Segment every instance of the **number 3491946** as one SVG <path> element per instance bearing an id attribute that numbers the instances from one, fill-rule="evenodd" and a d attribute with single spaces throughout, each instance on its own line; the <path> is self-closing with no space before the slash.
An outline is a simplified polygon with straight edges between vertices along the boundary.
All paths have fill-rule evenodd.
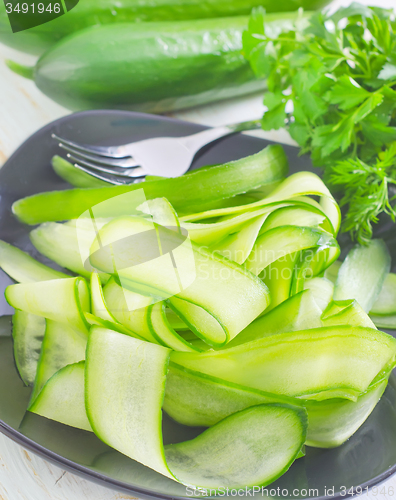
<path id="1" fill-rule="evenodd" d="M 57 14 L 61 13 L 61 4 L 57 3 L 45 5 L 44 3 L 17 3 L 15 6 L 11 3 L 6 3 L 6 10 L 7 14 L 15 13 L 22 14 L 26 14 L 30 13 L 34 14 L 38 13 L 40 14 L 49 13 L 53 13 Z"/>

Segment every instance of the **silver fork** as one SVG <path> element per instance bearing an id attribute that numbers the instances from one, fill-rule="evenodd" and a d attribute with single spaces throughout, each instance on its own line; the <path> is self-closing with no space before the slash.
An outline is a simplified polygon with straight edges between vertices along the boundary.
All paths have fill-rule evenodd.
<path id="1" fill-rule="evenodd" d="M 162 137 L 149 139 L 114 147 L 95 146 L 76 143 L 52 134 L 53 138 L 59 142 L 59 146 L 67 152 L 67 156 L 73 163 L 75 167 L 94 177 L 115 185 L 129 184 L 143 180 L 146 175 L 156 175 L 166 177 L 176 177 L 185 173 L 189 168 L 196 154 L 205 146 L 223 137 L 239 132 L 261 128 L 261 121 L 249 121 L 232 125 L 213 128 L 191 135 L 182 137 Z"/>

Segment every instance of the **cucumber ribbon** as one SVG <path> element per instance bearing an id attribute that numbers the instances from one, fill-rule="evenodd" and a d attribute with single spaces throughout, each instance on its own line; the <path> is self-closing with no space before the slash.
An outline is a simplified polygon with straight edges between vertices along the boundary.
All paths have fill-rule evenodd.
<path id="1" fill-rule="evenodd" d="M 165 196 L 178 212 L 186 214 L 203 207 L 211 208 L 217 202 L 283 179 L 287 172 L 288 166 L 286 156 L 282 147 L 277 145 L 271 145 L 255 155 L 222 165 L 216 166 L 209 169 L 201 169 L 180 177 L 147 182 L 142 184 L 133 184 L 126 186 L 105 187 L 93 189 L 76 189 L 43 193 L 38 194 L 19 200 L 13 204 L 13 211 L 19 220 L 28 224 L 36 224 L 44 222 L 77 219 L 84 212 L 106 200 L 126 193 L 130 193 L 143 188 L 147 199 L 153 199 Z M 119 211 L 118 215 L 130 214 L 130 207 L 126 198 L 126 204 L 118 206 Z"/>
<path id="2" fill-rule="evenodd" d="M 24 382 L 34 386 L 29 411 L 94 433 L 108 445 L 168 477 L 197 488 L 241 487 L 268 484 L 284 473 L 301 454 L 304 444 L 326 448 L 340 445 L 353 434 L 368 417 L 384 391 L 396 358 L 396 339 L 377 330 L 366 311 L 388 319 L 396 312 L 392 307 L 393 279 L 389 272 L 389 255 L 383 243 L 375 240 L 368 249 L 354 248 L 342 265 L 337 260 L 340 251 L 336 239 L 340 223 L 340 210 L 321 180 L 312 173 L 300 172 L 279 183 L 284 173 L 284 159 L 277 146 L 238 162 L 205 169 L 177 179 L 152 179 L 140 187 L 90 189 L 38 195 L 16 203 L 13 210 L 26 222 L 43 222 L 53 207 L 52 221 L 79 217 L 66 223 L 46 222 L 31 232 L 31 241 L 41 253 L 79 276 L 51 270 L 12 246 L 0 243 L 0 265 L 19 283 L 6 288 L 6 298 L 15 309 L 14 330 L 16 361 Z M 209 427 L 192 441 L 164 446 L 161 431 L 162 408 L 181 425 Z"/>
<path id="3" fill-rule="evenodd" d="M 94 327 L 89 337 L 86 366 L 86 405 L 88 417 L 94 432 L 110 446 L 166 476 L 191 486 L 217 489 L 222 486 L 237 487 L 260 484 L 268 484 L 284 473 L 299 454 L 305 440 L 307 423 L 304 409 L 287 405 L 257 405 L 233 414 L 218 423 L 191 441 L 164 446 L 162 442 L 161 419 L 161 409 L 165 391 L 166 373 L 171 351 L 165 347 L 140 341 L 112 331 Z"/>

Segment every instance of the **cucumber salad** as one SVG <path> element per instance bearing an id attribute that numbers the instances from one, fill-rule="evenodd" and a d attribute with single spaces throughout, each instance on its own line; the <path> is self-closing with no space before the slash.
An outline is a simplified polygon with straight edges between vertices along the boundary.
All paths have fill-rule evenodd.
<path id="1" fill-rule="evenodd" d="M 242 160 L 195 170 L 177 178 L 148 177 L 142 184 L 108 187 L 72 168 L 64 159 L 53 158 L 54 171 L 74 185 L 72 189 L 37 194 L 14 202 L 13 213 L 19 221 L 35 226 L 29 235 L 35 248 L 55 265 L 50 268 L 8 242 L 0 241 L 0 267 L 16 282 L 5 290 L 6 301 L 14 308 L 13 331 L 15 364 L 24 383 L 33 388 L 28 411 L 93 434 L 117 451 L 188 487 L 209 489 L 267 486 L 287 471 L 305 452 L 305 447 L 331 448 L 342 445 L 365 422 L 382 396 L 396 362 L 396 339 L 378 328 L 396 328 L 396 275 L 390 273 L 391 257 L 383 240 L 372 240 L 365 246 L 354 246 L 342 262 L 337 237 L 341 223 L 341 211 L 321 178 L 305 170 L 289 176 L 286 156 L 281 146 L 275 145 Z M 162 433 L 163 411 L 181 425 L 205 428 L 198 438 L 164 446 Z"/>

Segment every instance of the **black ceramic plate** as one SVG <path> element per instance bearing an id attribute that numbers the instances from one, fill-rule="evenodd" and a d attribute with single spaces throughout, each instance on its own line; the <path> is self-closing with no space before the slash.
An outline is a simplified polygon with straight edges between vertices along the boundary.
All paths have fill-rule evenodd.
<path id="1" fill-rule="evenodd" d="M 20 444 L 63 468 L 104 485 L 144 498 L 184 498 L 188 496 L 186 488 L 131 460 L 106 446 L 90 433 L 74 429 L 25 412 L 30 394 L 18 376 L 13 360 L 10 315 L 12 311 L 6 303 L 2 292 L 11 280 L 2 272 L 0 278 L 0 344 L 0 430 Z M 156 136 L 180 136 L 200 131 L 205 127 L 162 117 L 115 111 L 94 111 L 72 115 L 54 122 L 38 132 L 22 145 L 0 171 L 0 238 L 28 251 L 44 262 L 31 245 L 28 236 L 30 227 L 18 223 L 11 213 L 11 204 L 16 199 L 46 190 L 63 189 L 70 187 L 53 173 L 49 162 L 53 155 L 59 153 L 56 143 L 51 138 L 52 131 L 68 139 L 94 144 L 115 145 Z M 323 498 L 329 490 L 332 497 L 343 497 L 351 487 L 371 487 L 388 478 L 396 469 L 396 378 L 393 374 L 385 394 L 368 420 L 348 442 L 336 449 L 324 450 L 308 448 L 306 457 L 295 462 L 289 472 L 267 489 L 283 498 Z M 234 160 L 257 152 L 267 145 L 266 141 L 248 136 L 238 135 L 223 140 L 206 150 L 196 160 L 194 167 Z M 164 415 L 164 436 L 166 443 L 183 441 L 195 436 L 200 430 L 179 426 Z M 299 157 L 297 148 L 285 146 L 292 172 L 311 168 L 307 159 Z"/>

